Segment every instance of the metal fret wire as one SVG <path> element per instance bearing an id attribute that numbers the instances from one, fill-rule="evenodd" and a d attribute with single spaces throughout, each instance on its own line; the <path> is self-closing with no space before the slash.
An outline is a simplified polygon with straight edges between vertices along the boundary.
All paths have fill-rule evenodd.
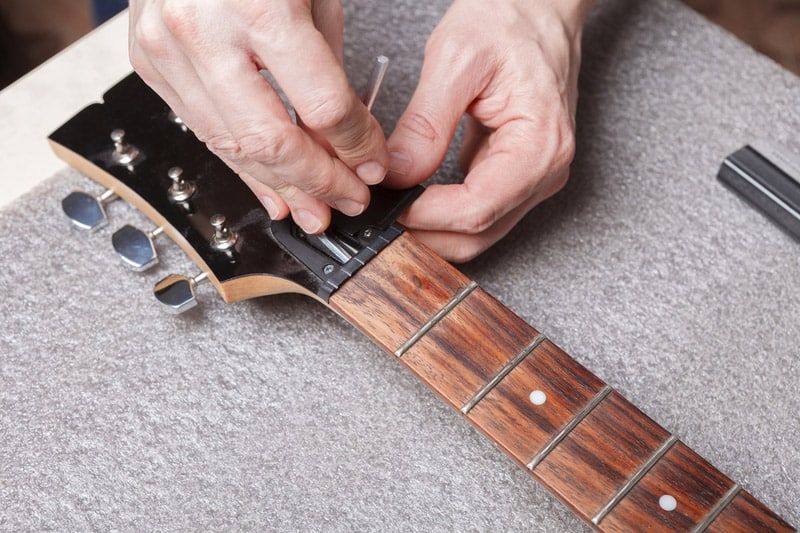
<path id="1" fill-rule="evenodd" d="M 480 390 L 479 390 L 471 400 L 461 408 L 461 412 L 466 415 L 487 394 L 503 379 L 520 363 L 538 346 L 548 338 L 545 335 L 540 333 L 511 360 Z"/>
<path id="2" fill-rule="evenodd" d="M 527 466 L 528 470 L 533 470 L 590 412 L 613 390 L 611 386 L 607 385 L 557 434 L 553 437 L 541 451 L 534 456 Z"/>
<path id="3" fill-rule="evenodd" d="M 741 486 L 736 482 L 722 499 L 717 504 L 701 523 L 693 530 L 693 533 L 703 533 L 711 524 L 733 500 L 742 490 Z"/>
<path id="4" fill-rule="evenodd" d="M 400 357 L 409 349 L 454 308 L 462 301 L 478 286 L 476 282 L 472 281 L 469 285 L 456 295 L 413 335 L 399 348 L 394 352 L 397 357 Z"/>
<path id="5" fill-rule="evenodd" d="M 648 471 L 657 463 L 679 439 L 672 434 L 648 460 L 617 492 L 592 520 L 593 524 L 598 525 L 603 518 L 618 504 Z"/>

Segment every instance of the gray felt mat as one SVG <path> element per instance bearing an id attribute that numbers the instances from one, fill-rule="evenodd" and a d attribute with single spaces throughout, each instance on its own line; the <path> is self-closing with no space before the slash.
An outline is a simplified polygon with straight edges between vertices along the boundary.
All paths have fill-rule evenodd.
<path id="1" fill-rule="evenodd" d="M 0 336 L 0 530 L 156 530 L 589 531 L 571 513 L 399 365 L 342 320 L 313 301 L 285 295 L 226 307 L 207 285 L 201 290 L 202 308 L 177 318 L 161 312 L 149 294 L 153 282 L 171 272 L 195 272 L 189 261 L 174 245 L 161 242 L 162 263 L 156 270 L 137 276 L 116 261 L 108 241 L 113 229 L 129 222 L 147 226 L 141 215 L 119 201 L 111 206 L 112 227 L 91 236 L 71 229 L 59 210 L 59 199 L 73 188 L 100 190 L 74 171 L 66 170 L 0 214 L 0 241 L 3 327 Z M 599 2 L 586 31 L 578 154 L 566 190 L 540 207 L 490 253 L 463 267 L 465 272 L 793 524 L 800 525 L 800 360 L 800 247 L 714 180 L 721 158 L 752 139 L 766 136 L 798 149 L 800 82 L 793 76 L 672 0 Z M 425 39 L 446 3 L 370 2 L 347 2 L 347 63 L 356 86 L 363 84 L 372 54 L 383 51 L 395 58 L 375 112 L 389 131 L 414 87 Z M 454 175 L 451 157 L 440 176 Z"/>

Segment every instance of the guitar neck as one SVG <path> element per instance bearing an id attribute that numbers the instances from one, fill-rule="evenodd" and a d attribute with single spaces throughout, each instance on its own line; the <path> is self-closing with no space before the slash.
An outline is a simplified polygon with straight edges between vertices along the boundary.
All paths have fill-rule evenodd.
<path id="1" fill-rule="evenodd" d="M 712 466 L 544 336 L 407 233 L 397 239 L 330 297 L 329 305 L 409 369 L 589 524 L 601 531 L 788 531 L 795 531 L 790 525 Z"/>

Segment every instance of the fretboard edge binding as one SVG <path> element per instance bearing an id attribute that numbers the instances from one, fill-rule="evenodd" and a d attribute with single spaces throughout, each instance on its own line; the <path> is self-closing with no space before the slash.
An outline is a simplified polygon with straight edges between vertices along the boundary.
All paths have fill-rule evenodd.
<path id="1" fill-rule="evenodd" d="M 672 435 L 663 443 L 639 469 L 617 492 L 609 501 L 597 514 L 592 520 L 593 525 L 599 525 L 605 516 L 613 510 L 613 509 L 633 488 L 649 471 L 672 447 L 679 440 L 676 436 Z"/>
<path id="2" fill-rule="evenodd" d="M 489 381 L 475 394 L 471 400 L 464 405 L 461 409 L 462 414 L 466 415 L 474 407 L 492 390 L 517 366 L 532 352 L 543 342 L 548 339 L 545 335 L 540 333 L 511 360 Z"/>
<path id="3" fill-rule="evenodd" d="M 472 292 L 479 285 L 472 280 L 467 286 L 458 293 L 443 307 L 438 311 L 414 334 L 402 345 L 393 353 L 399 358 L 408 351 L 414 344 L 424 336 L 440 321 Z"/>

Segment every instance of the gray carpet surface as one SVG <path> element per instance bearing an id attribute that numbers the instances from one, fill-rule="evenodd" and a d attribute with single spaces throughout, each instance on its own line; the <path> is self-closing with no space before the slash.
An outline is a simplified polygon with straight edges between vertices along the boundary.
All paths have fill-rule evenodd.
<path id="1" fill-rule="evenodd" d="M 286 295 L 226 306 L 207 285 L 200 290 L 201 308 L 180 317 L 164 314 L 154 302 L 149 287 L 167 273 L 196 271 L 176 245 L 160 241 L 161 265 L 145 274 L 130 273 L 115 259 L 108 237 L 125 222 L 148 226 L 143 217 L 121 201 L 111 205 L 112 226 L 92 236 L 70 228 L 59 208 L 60 198 L 73 188 L 100 189 L 69 168 L 0 213 L 3 329 L 0 333 L 0 528 L 4 530 L 536 531 L 589 531 L 586 526 L 398 364 L 340 318 L 311 300 Z M 586 29 L 579 113 L 579 144 L 570 182 L 560 194 L 540 206 L 491 251 L 461 269 L 795 526 L 800 524 L 800 305 L 800 246 L 715 181 L 722 157 L 755 138 L 770 138 L 800 151 L 800 80 L 675 1 L 599 1 Z M 347 2 L 347 64 L 356 88 L 363 84 L 372 55 L 384 52 L 394 60 L 374 111 L 389 132 L 414 88 L 426 36 L 445 8 L 406 0 L 391 3 Z M 457 176 L 452 156 L 440 171 L 440 180 Z"/>

